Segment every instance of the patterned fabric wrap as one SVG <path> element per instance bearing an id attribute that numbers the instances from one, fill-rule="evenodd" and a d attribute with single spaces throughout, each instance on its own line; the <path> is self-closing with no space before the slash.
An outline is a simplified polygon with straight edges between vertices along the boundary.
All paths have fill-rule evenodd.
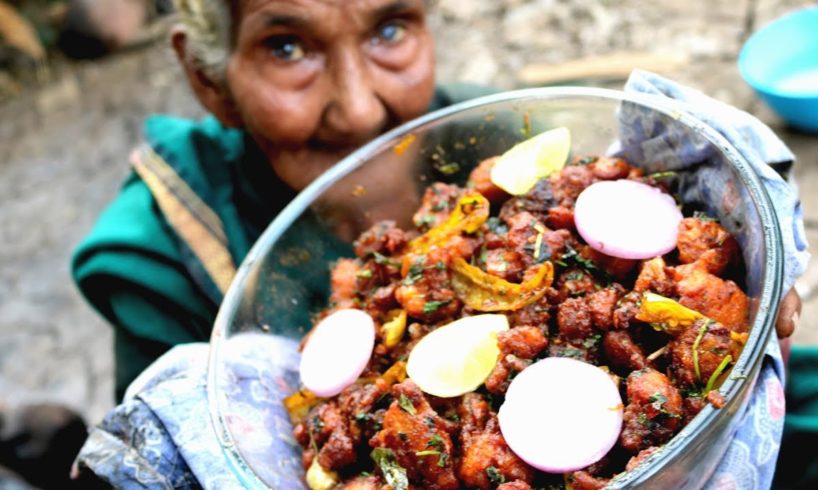
<path id="1" fill-rule="evenodd" d="M 90 435 L 77 460 L 80 469 L 90 470 L 119 488 L 172 488 L 239 489 L 253 482 L 241 481 L 229 468 L 237 463 L 223 451 L 209 418 L 206 388 L 208 348 L 204 343 L 176 347 L 159 359 L 130 386 L 124 403 L 114 409 Z M 232 433 L 241 439 L 241 456 L 266 483 L 279 490 L 304 489 L 299 450 L 290 432 L 291 427 L 281 401 L 298 387 L 298 355 L 296 342 L 271 335 L 243 334 L 230 339 L 222 360 L 224 379 L 217 380 L 219 385 L 231 387 L 222 395 L 230 400 L 229 411 L 222 414 Z M 784 286 L 786 291 L 805 268 L 807 256 L 800 205 L 794 189 L 764 162 L 785 165 L 793 160 L 792 154 L 768 128 L 751 116 L 656 75 L 638 70 L 630 77 L 625 90 L 688 102 L 691 114 L 719 130 L 757 170 L 772 197 L 783 230 L 786 258 Z M 740 416 L 736 435 L 706 486 L 713 489 L 770 488 L 780 444 L 784 418 L 784 367 L 778 343 L 774 337 L 767 346 L 765 361 L 746 410 Z M 670 167 L 681 170 L 708 159 L 701 142 L 662 131 L 645 111 L 622 109 L 619 152 L 640 162 L 638 152 L 672 149 L 675 160 Z M 719 183 L 706 167 L 692 172 L 697 180 L 688 182 L 688 192 L 700 192 L 701 202 L 706 202 Z"/>

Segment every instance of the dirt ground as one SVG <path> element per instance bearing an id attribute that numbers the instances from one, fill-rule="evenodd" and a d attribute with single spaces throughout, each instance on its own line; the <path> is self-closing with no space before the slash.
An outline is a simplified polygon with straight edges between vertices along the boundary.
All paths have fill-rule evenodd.
<path id="1" fill-rule="evenodd" d="M 0 376 L 0 400 L 12 405 L 37 400 L 57 400 L 76 408 L 93 424 L 113 405 L 111 334 L 109 327 L 87 306 L 71 283 L 68 267 L 71 250 L 89 230 L 99 212 L 110 201 L 128 170 L 126 155 L 140 138 L 141 124 L 147 114 L 164 112 L 193 117 L 203 114 L 188 92 L 184 80 L 163 40 L 102 61 L 65 67 L 54 82 L 0 105 Z M 818 245 L 818 137 L 787 130 L 756 98 L 739 77 L 734 61 L 744 38 L 766 22 L 790 10 L 814 3 L 806 0 L 721 2 L 702 0 L 644 2 L 595 0 L 438 0 L 430 21 L 438 41 L 439 81 L 467 81 L 515 88 L 520 68 L 532 62 L 563 63 L 577 58 L 623 52 L 648 52 L 688 61 L 665 70 L 668 76 L 761 117 L 791 146 L 799 160 L 796 170 L 806 212 L 809 238 Z M 797 286 L 806 302 L 796 342 L 818 344 L 818 268 L 813 265 Z M 621 88 L 622 80 L 615 78 L 582 83 Z"/>

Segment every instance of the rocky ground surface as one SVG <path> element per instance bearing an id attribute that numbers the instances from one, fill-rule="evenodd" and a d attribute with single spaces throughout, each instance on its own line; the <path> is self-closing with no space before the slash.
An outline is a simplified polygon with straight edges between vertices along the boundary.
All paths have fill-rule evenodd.
<path id="1" fill-rule="evenodd" d="M 102 61 L 63 67 L 54 83 L 30 90 L 0 107 L 0 401 L 13 405 L 38 400 L 60 401 L 78 409 L 90 422 L 98 422 L 113 402 L 111 331 L 81 298 L 71 283 L 68 267 L 71 250 L 87 232 L 128 171 L 126 155 L 139 138 L 143 117 L 159 111 L 194 117 L 203 113 L 188 92 L 182 75 L 161 40 Z M 469 81 L 511 88 L 519 86 L 518 73 L 528 63 L 548 63 L 555 66 L 584 57 L 626 52 L 648 52 L 670 60 L 687 59 L 681 63 L 647 62 L 646 69 L 661 69 L 666 75 L 761 117 L 788 143 L 798 157 L 797 175 L 804 205 L 809 237 L 818 248 L 818 138 L 787 129 L 757 99 L 741 79 L 734 63 L 742 42 L 750 33 L 787 11 L 813 3 L 807 0 L 719 2 L 701 0 L 644 2 L 596 0 L 438 0 L 430 22 L 437 36 L 440 81 Z M 813 265 L 797 285 L 806 303 L 795 341 L 818 344 L 818 267 Z M 622 87 L 621 77 L 614 76 L 578 81 L 584 84 Z"/>

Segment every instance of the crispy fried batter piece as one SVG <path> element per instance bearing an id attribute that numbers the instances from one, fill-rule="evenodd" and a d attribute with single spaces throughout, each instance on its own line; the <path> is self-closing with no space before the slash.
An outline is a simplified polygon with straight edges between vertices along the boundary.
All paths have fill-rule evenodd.
<path id="1" fill-rule="evenodd" d="M 510 196 L 507 192 L 495 185 L 491 180 L 491 170 L 499 157 L 491 157 L 480 162 L 472 171 L 469 176 L 466 186 L 479 192 L 492 203 L 500 203 L 509 198 Z"/>
<path id="2" fill-rule="evenodd" d="M 532 490 L 531 485 L 526 482 L 518 480 L 514 480 L 516 481 L 501 483 L 497 488 L 497 490 Z"/>
<path id="3" fill-rule="evenodd" d="M 612 330 L 605 333 L 602 340 L 602 349 L 605 356 L 610 362 L 613 367 L 619 372 L 629 372 L 643 369 L 649 365 L 643 350 L 633 339 L 627 330 Z"/>
<path id="4" fill-rule="evenodd" d="M 730 330 L 719 323 L 705 319 L 701 319 L 686 328 L 677 336 L 670 341 L 668 345 L 671 361 L 670 369 L 674 378 L 683 386 L 689 387 L 704 386 L 726 356 L 731 355 L 735 360 L 740 350 L 740 345 L 730 339 Z"/>
<path id="5" fill-rule="evenodd" d="M 366 476 L 358 476 L 344 483 L 340 486 L 335 488 L 339 490 L 384 490 L 388 488 L 386 484 L 379 475 L 370 475 Z"/>
<path id="6" fill-rule="evenodd" d="M 613 325 L 613 314 L 618 302 L 625 293 L 625 289 L 621 285 L 614 283 L 613 285 L 594 292 L 588 295 L 586 299 L 594 326 L 601 330 L 609 330 Z"/>
<path id="7" fill-rule="evenodd" d="M 357 275 L 361 267 L 355 259 L 342 258 L 336 262 L 331 272 L 331 284 L 329 301 L 340 309 L 349 308 L 355 305 L 355 301 L 357 297 Z"/>
<path id="8" fill-rule="evenodd" d="M 506 392 L 513 376 L 525 369 L 538 354 L 547 347 L 548 341 L 541 328 L 532 326 L 522 326 L 498 333 L 498 345 L 500 349 L 499 360 L 485 382 L 486 389 L 492 394 L 501 395 Z"/>
<path id="9" fill-rule="evenodd" d="M 486 400 L 478 393 L 470 393 L 463 396 L 458 412 L 461 422 L 460 442 L 462 455 L 458 469 L 458 475 L 467 488 L 493 489 L 490 473 L 501 477 L 505 481 L 518 480 L 529 484 L 533 481 L 535 470 L 526 464 L 509 449 L 500 431 L 496 415 L 491 410 Z"/>
<path id="10" fill-rule="evenodd" d="M 627 404 L 624 412 L 623 429 L 620 435 L 620 445 L 628 451 L 634 452 L 667 442 L 681 428 L 682 408 L 682 398 L 678 390 L 664 374 L 651 368 L 632 372 L 627 379 Z"/>
<path id="11" fill-rule="evenodd" d="M 504 203 L 499 214 L 499 218 L 504 221 L 507 221 L 509 217 L 521 212 L 527 212 L 533 214 L 539 220 L 544 222 L 547 217 L 547 210 L 550 208 L 559 204 L 559 200 L 553 190 L 551 183 L 547 180 L 539 180 L 529 192 L 524 195 L 513 197 Z"/>
<path id="12" fill-rule="evenodd" d="M 731 330 L 738 332 L 745 332 L 748 328 L 748 321 L 749 301 L 744 292 L 732 281 L 722 279 L 708 272 L 698 263 L 679 266 L 673 269 L 681 304 L 719 322 Z"/>
<path id="13" fill-rule="evenodd" d="M 729 264 L 735 261 L 738 256 L 738 245 L 736 241 L 717 221 L 705 220 L 695 217 L 682 219 L 680 224 L 677 242 L 679 253 L 679 261 L 684 264 L 699 262 L 705 270 L 715 275 L 721 275 Z"/>
<path id="14" fill-rule="evenodd" d="M 668 297 L 672 297 L 676 296 L 676 285 L 673 279 L 672 273 L 672 269 L 667 267 L 663 257 L 657 257 L 643 262 L 640 272 L 636 280 L 633 290 L 637 292 L 641 292 L 650 291 Z"/>
<path id="15" fill-rule="evenodd" d="M 439 416 L 431 407 L 423 394 L 414 382 L 408 379 L 402 383 L 394 385 L 390 390 L 394 399 L 383 417 L 383 428 L 368 441 L 371 447 L 381 447 L 391 449 L 399 466 L 405 468 L 410 481 L 422 488 L 440 490 L 454 490 L 459 488 L 452 460 L 453 448 L 450 432 L 455 429 L 454 425 Z M 428 453 L 435 450 L 437 454 Z"/>
<path id="16" fill-rule="evenodd" d="M 574 490 L 601 490 L 610 483 L 610 479 L 595 476 L 586 471 L 578 471 L 572 472 L 569 477 L 569 481 L 570 481 Z"/>
<path id="17" fill-rule="evenodd" d="M 390 220 L 385 220 L 374 224 L 370 229 L 361 234 L 354 244 L 354 250 L 357 257 L 365 259 L 374 253 L 377 253 L 388 256 L 396 254 L 401 251 L 408 241 L 405 232 L 401 229 L 397 227 L 395 222 Z"/>
<path id="18" fill-rule="evenodd" d="M 413 216 L 413 223 L 421 232 L 425 231 L 443 222 L 454 208 L 458 200 L 463 193 L 463 189 L 455 185 L 436 182 L 427 188 L 421 201 L 421 205 Z"/>
<path id="19" fill-rule="evenodd" d="M 451 260 L 451 256 L 447 250 L 434 248 L 428 254 L 405 258 L 410 264 L 408 270 L 404 275 L 404 279 L 395 290 L 395 298 L 406 311 L 410 317 L 421 319 L 431 322 L 445 318 L 451 318 L 459 311 L 462 304 L 451 286 L 451 273 L 448 266 Z"/>

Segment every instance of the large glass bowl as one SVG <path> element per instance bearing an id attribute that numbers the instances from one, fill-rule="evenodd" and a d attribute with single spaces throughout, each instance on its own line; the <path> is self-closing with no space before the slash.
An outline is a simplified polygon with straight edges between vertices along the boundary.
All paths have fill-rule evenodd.
<path id="1" fill-rule="evenodd" d="M 740 243 L 746 268 L 746 289 L 751 301 L 751 330 L 745 348 L 720 389 L 727 401 L 721 410 L 708 405 L 677 436 L 636 469 L 614 480 L 608 488 L 698 488 L 709 478 L 730 441 L 759 372 L 766 344 L 770 341 L 781 287 L 782 249 L 779 229 L 768 195 L 748 163 L 719 133 L 686 113 L 683 106 L 657 97 L 589 88 L 546 88 L 509 92 L 470 101 L 426 115 L 377 138 L 333 167 L 297 196 L 269 226 L 247 256 L 220 309 L 212 334 L 208 381 L 210 415 L 232 472 L 249 488 L 299 488 L 303 483 L 299 457 L 281 401 L 293 387 L 294 342 L 290 342 L 288 354 L 270 354 L 268 367 L 258 349 L 277 348 L 281 336 L 298 340 L 310 328 L 310 315 L 327 305 L 330 264 L 340 256 L 352 256 L 351 241 L 375 221 L 390 217 L 406 227 L 425 187 L 435 180 L 463 182 L 470 168 L 482 159 L 502 152 L 527 136 L 552 127 L 565 126 L 571 130 L 573 151 L 584 154 L 619 153 L 648 172 L 678 170 L 677 191 L 684 204 L 716 216 Z"/>

